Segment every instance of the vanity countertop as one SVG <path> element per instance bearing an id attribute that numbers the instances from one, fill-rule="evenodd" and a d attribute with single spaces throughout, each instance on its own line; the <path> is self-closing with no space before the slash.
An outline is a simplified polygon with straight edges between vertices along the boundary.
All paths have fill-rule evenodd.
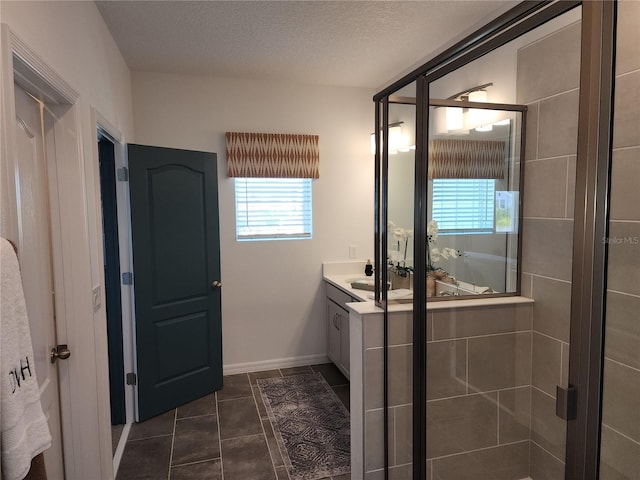
<path id="1" fill-rule="evenodd" d="M 380 308 L 375 306 L 373 299 L 373 292 L 352 288 L 350 282 L 356 279 L 365 279 L 364 270 L 365 262 L 323 262 L 323 280 L 338 288 L 358 301 L 346 305 L 356 313 L 362 315 L 383 312 Z M 533 299 L 521 296 L 514 296 L 492 297 L 481 296 L 481 298 L 471 298 L 456 300 L 432 301 L 427 303 L 427 310 L 443 310 L 455 308 L 465 308 L 534 303 Z M 410 311 L 414 308 L 412 302 L 405 303 L 389 303 L 389 312 L 395 312 Z M 403 300 L 410 299 L 410 296 L 402 295 Z"/>

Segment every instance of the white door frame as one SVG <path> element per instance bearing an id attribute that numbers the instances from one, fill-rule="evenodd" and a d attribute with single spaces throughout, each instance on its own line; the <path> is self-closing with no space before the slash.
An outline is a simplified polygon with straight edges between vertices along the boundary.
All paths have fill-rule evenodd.
<path id="1" fill-rule="evenodd" d="M 129 184 L 125 181 L 116 181 L 116 190 L 118 235 L 120 266 L 120 272 L 133 272 L 131 234 Z M 123 345 L 123 358 L 125 373 L 137 371 L 135 352 L 134 305 L 134 285 L 120 285 L 121 302 Z M 95 138 L 101 133 L 107 137 L 114 145 L 114 161 L 116 170 L 124 167 L 128 168 L 126 148 L 121 131 L 114 126 L 95 108 L 91 106 L 91 124 L 95 126 Z M 113 459 L 114 473 L 117 471 L 131 424 L 137 420 L 137 386 L 125 386 L 125 409 L 126 423 Z M 99 163 L 99 154 L 97 140 L 93 145 L 93 155 L 96 167 Z M 94 179 L 98 193 L 100 190 L 99 169 L 95 168 L 99 178 Z M 108 398 L 109 392 L 107 383 L 107 390 L 100 393 L 100 397 Z M 102 221 L 99 221 L 100 236 L 102 236 Z M 102 210 L 98 218 L 102 219 Z M 107 337 L 105 332 L 105 342 Z"/>
<path id="2" fill-rule="evenodd" d="M 110 408 L 107 393 L 106 400 L 100 396 L 108 387 L 106 351 L 106 325 L 104 321 L 104 308 L 94 310 L 92 291 L 90 235 L 82 144 L 81 113 L 82 100 L 77 92 L 11 31 L 8 25 L 0 24 L 0 112 L 2 144 L 0 150 L 0 181 L 1 215 L 0 234 L 14 241 L 18 238 L 15 183 L 16 150 L 14 81 L 41 100 L 55 119 L 51 133 L 56 146 L 48 153 L 47 168 L 51 179 L 52 247 L 56 312 L 56 331 L 58 343 L 67 343 L 73 354 L 68 361 L 58 363 L 65 476 L 67 480 L 102 479 L 114 478 L 111 454 L 110 428 L 105 428 L 105 417 L 110 425 Z M 105 330 L 104 337 L 100 324 Z"/>

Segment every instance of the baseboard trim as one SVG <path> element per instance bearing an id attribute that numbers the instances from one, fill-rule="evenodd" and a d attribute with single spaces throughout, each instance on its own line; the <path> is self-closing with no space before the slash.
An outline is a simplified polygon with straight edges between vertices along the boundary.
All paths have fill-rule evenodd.
<path id="1" fill-rule="evenodd" d="M 295 357 L 291 357 L 261 361 L 223 365 L 223 375 L 245 373 L 283 368 L 286 368 L 330 362 L 326 354 L 317 354 Z"/>
<path id="2" fill-rule="evenodd" d="M 119 442 L 113 457 L 113 464 L 114 478 L 116 478 L 119 467 L 125 448 L 127 442 L 131 427 L 132 423 L 127 423 L 124 427 L 120 437 Z"/>

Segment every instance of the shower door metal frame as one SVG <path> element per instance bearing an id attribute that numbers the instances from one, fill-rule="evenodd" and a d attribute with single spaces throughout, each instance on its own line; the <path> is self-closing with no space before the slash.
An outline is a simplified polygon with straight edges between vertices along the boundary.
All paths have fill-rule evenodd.
<path id="1" fill-rule="evenodd" d="M 562 14 L 582 4 L 582 23 L 576 192 L 575 197 L 577 207 L 574 216 L 574 239 L 570 333 L 569 385 L 577 391 L 576 416 L 567 423 L 567 449 L 565 479 L 596 480 L 599 475 L 603 353 L 607 247 L 602 241 L 608 230 L 614 78 L 616 2 L 603 0 L 584 1 L 523 2 L 373 96 L 376 103 L 376 142 L 380 146 L 378 131 L 388 122 L 378 114 L 378 102 L 382 103 L 388 112 L 389 97 L 405 86 L 416 80 L 416 175 L 414 241 L 414 292 L 423 292 L 414 296 L 413 420 L 413 479 L 420 480 L 426 479 L 426 266 L 426 243 L 418 240 L 426 237 L 426 183 L 418 179 L 427 174 L 428 112 L 429 81 L 447 74 Z M 381 293 L 380 284 L 376 287 L 378 305 L 384 309 L 386 330 L 386 293 Z M 376 234 L 376 242 L 386 236 L 386 225 L 375 224 L 381 228 Z M 381 202 L 376 209 L 376 221 L 380 221 L 381 210 L 386 210 L 386 203 Z M 376 243 L 377 267 L 381 266 L 381 252 Z M 378 168 L 380 157 L 376 153 L 376 176 L 381 173 Z M 388 463 L 385 458 L 385 479 L 388 479 Z M 388 438 L 385 434 L 385 457 L 388 449 Z M 387 387 L 385 362 L 385 396 Z"/>

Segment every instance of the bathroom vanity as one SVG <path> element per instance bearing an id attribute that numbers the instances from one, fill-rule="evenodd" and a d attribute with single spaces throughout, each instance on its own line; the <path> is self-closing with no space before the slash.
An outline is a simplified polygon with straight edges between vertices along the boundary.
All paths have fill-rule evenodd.
<path id="1" fill-rule="evenodd" d="M 478 295 L 458 300 L 432 301 L 427 302 L 427 377 L 429 388 L 426 401 L 431 421 L 429 462 L 440 462 L 479 448 L 497 455 L 509 450 L 514 469 L 519 469 L 516 463 L 528 453 L 529 417 L 528 393 L 531 383 L 533 300 L 522 296 L 495 297 Z M 351 478 L 378 478 L 384 466 L 384 311 L 374 304 L 373 292 L 351 288 L 354 280 L 363 279 L 364 262 L 323 263 L 323 278 L 326 289 L 328 344 L 329 357 L 350 379 L 351 449 Z M 413 304 L 408 297 L 389 301 L 387 316 L 387 364 L 389 429 L 390 443 L 395 449 L 389 468 L 399 478 L 410 478 L 413 400 Z M 469 438 L 458 438 L 459 428 L 446 428 L 447 422 L 459 420 L 474 425 Z M 475 411 L 484 412 L 477 419 L 466 418 Z M 508 430 L 510 439 L 508 447 L 503 444 Z M 452 412 L 464 412 L 453 419 Z"/>
<path id="2" fill-rule="evenodd" d="M 330 359 L 349 380 L 350 378 L 350 346 L 349 323 L 349 309 L 347 305 L 354 302 L 364 302 L 373 300 L 366 296 L 373 293 L 363 290 L 358 290 L 351 287 L 351 282 L 355 279 L 366 278 L 363 274 L 365 262 L 341 262 L 339 263 L 323 263 L 323 279 L 325 283 L 326 295 L 327 347 L 327 354 Z"/>

